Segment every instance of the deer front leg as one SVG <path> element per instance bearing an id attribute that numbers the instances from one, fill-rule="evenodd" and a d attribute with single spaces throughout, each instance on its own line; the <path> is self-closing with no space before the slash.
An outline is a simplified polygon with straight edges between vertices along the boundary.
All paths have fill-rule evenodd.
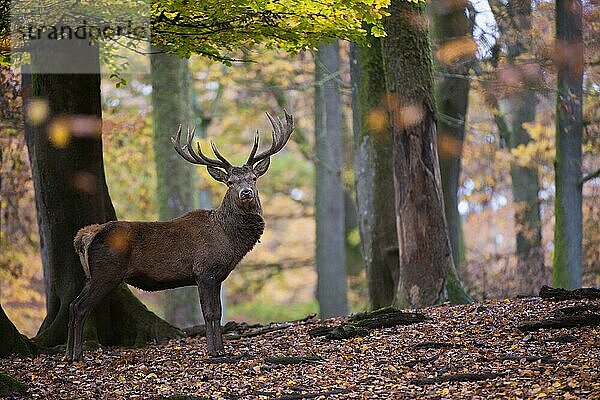
<path id="1" fill-rule="evenodd" d="M 214 330 L 215 344 L 217 349 L 222 355 L 224 352 L 223 337 L 221 324 L 222 312 L 222 307 L 220 294 L 221 290 L 221 283 L 218 283 L 213 287 L 211 299 L 213 303 L 211 303 L 214 308 L 215 312 Z"/>
<path id="2" fill-rule="evenodd" d="M 203 281 L 198 284 L 199 293 L 201 306 L 205 322 L 208 353 L 213 356 L 219 355 L 224 353 L 220 321 L 221 317 L 220 290 L 220 284 Z"/>

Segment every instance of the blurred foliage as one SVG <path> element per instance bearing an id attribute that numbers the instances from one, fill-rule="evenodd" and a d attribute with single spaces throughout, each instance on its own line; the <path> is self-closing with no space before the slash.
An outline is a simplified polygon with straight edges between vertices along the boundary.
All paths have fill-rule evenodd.
<path id="1" fill-rule="evenodd" d="M 45 313 L 41 264 L 38 252 L 38 241 L 34 197 L 26 147 L 24 142 L 21 88 L 20 79 L 11 69 L 3 67 L 0 70 L 0 249 L 0 301 L 10 319 L 27 335 L 34 335 Z"/>

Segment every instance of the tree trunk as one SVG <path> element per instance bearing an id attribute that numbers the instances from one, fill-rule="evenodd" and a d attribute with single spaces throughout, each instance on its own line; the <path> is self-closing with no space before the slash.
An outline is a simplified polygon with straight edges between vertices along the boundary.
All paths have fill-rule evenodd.
<path id="1" fill-rule="evenodd" d="M 464 292 L 456 276 L 445 218 L 435 134 L 436 130 L 436 120 L 433 96 L 433 81 L 431 51 L 424 5 L 397 0 L 392 2 L 388 12 L 392 14 L 385 19 L 384 26 L 388 36 L 383 39 L 382 54 L 388 94 L 387 104 L 392 130 L 396 220 L 400 260 L 399 282 L 394 305 L 401 307 L 417 307 L 439 303 L 447 299 L 449 293 Z M 466 295 L 463 301 L 469 301 Z"/>
<path id="2" fill-rule="evenodd" d="M 508 3 L 507 7 L 508 17 L 497 19 L 510 67 L 517 73 L 521 72 L 522 87 L 508 87 L 508 95 L 499 103 L 502 113 L 508 117 L 505 122 L 501 117 L 496 119 L 500 133 L 504 131 L 504 138 L 511 150 L 532 140 L 522 124 L 535 121 L 537 98 L 535 90 L 531 86 L 535 83 L 519 67 L 517 59 L 530 51 L 532 39 L 531 34 L 531 3 L 516 0 Z M 539 178 L 536 166 L 522 166 L 512 162 L 510 171 L 515 212 L 517 268 L 518 293 L 534 295 L 545 282 L 544 260 L 542 244 L 542 227 L 538 194 L 539 190 Z"/>
<path id="3" fill-rule="evenodd" d="M 35 354 L 36 350 L 35 345 L 26 337 L 20 333 L 5 313 L 1 305 L 0 306 L 0 339 L 0 357 L 7 357 L 12 354 L 17 354 L 22 356 L 26 355 Z"/>
<path id="4" fill-rule="evenodd" d="M 179 56 L 161 53 L 154 47 L 150 57 L 151 65 L 154 144 L 155 160 L 157 175 L 157 195 L 160 220 L 170 220 L 196 208 L 196 188 L 198 180 L 192 165 L 181 160 L 173 149 L 170 138 L 181 124 L 184 128 L 194 124 L 192 101 L 193 84 L 188 66 L 188 60 Z M 201 322 L 197 287 L 185 287 L 164 291 L 164 314 L 167 321 L 178 327 L 194 326 Z"/>
<path id="5" fill-rule="evenodd" d="M 553 285 L 569 289 L 580 287 L 582 283 L 582 188 L 581 181 L 582 141 L 582 110 L 583 106 L 582 89 L 583 69 L 582 4 L 581 0 L 556 0 L 556 50 L 558 71 L 556 113 L 556 142 L 555 181 L 556 192 L 555 205 L 555 224 L 553 270 Z"/>
<path id="6" fill-rule="evenodd" d="M 437 128 L 442 188 L 444 200 L 445 212 L 448 227 L 453 259 L 458 270 L 465 262 L 465 249 L 462 230 L 462 221 L 458 209 L 458 190 L 460 181 L 461 163 L 469 96 L 470 82 L 467 78 L 471 61 L 475 54 L 469 54 L 468 57 L 450 58 L 441 56 L 437 57 L 436 68 L 442 75 L 437 78 L 436 91 L 436 101 L 439 117 Z M 466 1 L 449 0 L 432 3 L 434 23 L 433 33 L 436 47 L 441 55 L 445 49 L 451 50 L 463 46 L 468 46 L 468 41 L 472 40 L 471 33 L 471 25 L 465 13 Z"/>
<path id="7" fill-rule="evenodd" d="M 84 272 L 72 244 L 76 232 L 86 225 L 114 220 L 115 214 L 105 181 L 102 152 L 99 53 L 97 46 L 88 46 L 87 42 L 79 41 L 76 51 L 63 53 L 60 41 L 50 41 L 40 50 L 32 52 L 31 90 L 23 90 L 32 94 L 31 98 L 26 98 L 28 104 L 47 104 L 49 114 L 37 124 L 32 121 L 26 125 L 26 136 L 35 192 L 46 293 L 47 314 L 35 339 L 42 347 L 66 343 L 70 303 L 81 291 L 84 281 Z M 150 312 L 133 295 L 125 285 L 121 285 L 93 313 L 86 324 L 86 337 L 95 339 L 104 344 L 139 344 L 148 340 L 175 337 L 179 332 Z M 67 64 L 76 59 L 96 68 L 97 73 L 83 74 L 47 73 L 55 62 L 55 71 L 59 71 L 63 63 Z M 24 88 L 29 77 L 24 75 Z"/>
<path id="8" fill-rule="evenodd" d="M 321 318 L 348 314 L 345 262 L 345 239 L 344 194 L 342 182 L 342 173 L 344 160 L 343 153 L 342 118 L 341 100 L 339 86 L 339 45 L 337 41 L 329 45 L 322 45 L 315 55 L 315 119 L 316 153 L 317 160 L 316 172 L 316 257 L 318 277 L 317 292 Z"/>
<path id="9" fill-rule="evenodd" d="M 510 170 L 512 185 L 513 199 L 515 206 L 515 223 L 517 231 L 516 242 L 517 268 L 518 285 L 517 290 L 522 294 L 535 294 L 545 282 L 544 257 L 542 243 L 542 227 L 538 194 L 539 190 L 539 180 L 537 167 L 522 166 L 512 163 Z M 523 123 L 535 121 L 536 105 L 537 101 L 535 91 L 528 88 L 518 93 L 513 93 L 506 102 L 507 106 L 506 113 L 509 117 L 509 137 L 508 144 L 510 149 L 527 144 L 531 139 L 528 133 L 523 127 Z"/>
<path id="10" fill-rule="evenodd" d="M 352 46 L 354 55 L 351 65 L 353 88 L 355 96 L 353 100 L 356 192 L 359 226 L 364 264 L 366 269 L 370 303 L 372 310 L 392 305 L 398 283 L 399 259 L 394 206 L 390 200 L 394 198 L 394 185 L 392 165 L 392 141 L 385 115 L 384 100 L 386 91 L 381 52 L 381 39 L 369 37 L 371 47 Z"/>

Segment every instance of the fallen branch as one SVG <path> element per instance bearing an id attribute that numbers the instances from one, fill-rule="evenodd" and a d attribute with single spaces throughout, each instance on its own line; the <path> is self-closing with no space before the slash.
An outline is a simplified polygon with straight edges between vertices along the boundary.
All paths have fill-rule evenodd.
<path id="1" fill-rule="evenodd" d="M 587 313 L 592 313 L 600 310 L 600 307 L 592 304 L 582 304 L 584 305 L 579 305 L 567 307 L 560 308 L 554 311 L 555 317 L 559 317 L 579 315 Z"/>
<path id="2" fill-rule="evenodd" d="M 568 343 L 572 343 L 577 341 L 578 340 L 575 336 L 571 335 L 559 335 L 561 336 L 552 337 L 545 339 L 545 342 L 549 342 Z"/>
<path id="3" fill-rule="evenodd" d="M 600 289 L 592 288 L 581 288 L 572 290 L 568 290 L 560 288 L 554 288 L 547 286 L 542 286 L 539 293 L 540 297 L 546 300 L 553 300 L 557 301 L 577 299 L 600 299 Z"/>
<path id="4" fill-rule="evenodd" d="M 266 363 L 287 365 L 302 364 L 310 363 L 313 364 L 323 362 L 323 358 L 317 356 L 311 357 L 293 357 L 267 357 L 265 360 Z"/>
<path id="5" fill-rule="evenodd" d="M 533 331 L 541 329 L 548 329 L 567 328 L 591 326 L 600 326 L 600 314 L 581 314 L 583 315 L 567 316 L 560 318 L 552 318 L 540 321 L 530 322 L 521 325 L 516 328 L 523 332 Z"/>
<path id="6" fill-rule="evenodd" d="M 432 356 L 434 357 L 424 358 L 418 359 L 406 362 L 404 365 L 411 368 L 414 367 L 419 364 L 429 364 L 435 361 L 440 357 L 438 356 Z"/>
<path id="7" fill-rule="evenodd" d="M 511 354 L 507 354 L 500 357 L 501 362 L 502 361 L 508 360 L 515 361 L 519 361 L 523 360 L 529 362 L 535 362 L 540 361 L 543 363 L 555 363 L 560 362 L 556 359 L 552 358 L 549 356 L 524 356 Z"/>
<path id="8" fill-rule="evenodd" d="M 264 327 L 264 325 L 258 324 L 248 324 L 244 322 L 240 323 L 233 321 L 228 321 L 222 328 L 223 333 L 238 332 L 243 332 L 252 329 Z M 187 337 L 202 336 L 206 335 L 206 325 L 195 325 L 195 326 L 184 328 L 182 329 Z"/>
<path id="9" fill-rule="evenodd" d="M 283 329 L 280 324 L 271 323 L 270 325 L 254 324 L 249 324 L 245 322 L 240 323 L 233 321 L 228 321 L 222 328 L 223 334 L 232 333 L 238 333 L 227 336 L 230 339 L 238 339 L 242 337 L 251 337 L 274 331 L 275 330 Z M 184 328 L 182 329 L 187 337 L 202 336 L 206 336 L 206 329 L 205 325 L 195 325 L 195 326 Z M 291 326 L 291 324 L 308 322 L 316 317 L 316 314 L 308 314 L 306 317 L 284 323 L 285 327 Z M 263 330 L 251 332 L 250 334 L 243 334 L 252 329 L 256 329 L 258 328 L 263 328 Z"/>
<path id="10" fill-rule="evenodd" d="M 414 385 L 425 385 L 446 382 L 472 382 L 492 379 L 504 375 L 497 373 L 461 373 L 457 374 L 442 375 L 437 377 L 429 378 L 423 378 L 413 379 L 409 382 Z"/>
<path id="11" fill-rule="evenodd" d="M 323 336 L 331 340 L 342 340 L 351 338 L 356 337 L 362 337 L 368 335 L 369 332 L 368 329 L 349 324 L 342 324 L 342 325 L 331 327 L 319 327 L 309 330 L 308 333 L 311 337 L 319 337 Z"/>
<path id="12" fill-rule="evenodd" d="M 423 322 L 428 319 L 424 314 L 418 313 L 410 313 L 398 311 L 396 312 L 386 314 L 376 315 L 356 321 L 354 324 L 358 326 L 370 329 L 381 328 L 387 328 L 399 325 L 408 325 L 416 323 Z"/>
<path id="13" fill-rule="evenodd" d="M 332 327 L 317 327 L 307 331 L 311 337 L 319 337 L 323 336 L 329 339 L 339 340 L 362 336 L 366 336 L 370 329 L 387 328 L 399 325 L 408 325 L 424 321 L 429 318 L 423 314 L 404 312 L 391 307 L 387 307 L 375 311 L 356 314 L 349 318 L 350 324 L 344 323 L 340 325 Z"/>
<path id="14" fill-rule="evenodd" d="M 595 171 L 590 173 L 579 180 L 579 184 L 582 185 L 586 183 L 587 181 L 600 177 L 600 168 Z"/>
<path id="15" fill-rule="evenodd" d="M 229 340 L 237 340 L 243 338 L 249 338 L 254 337 L 268 333 L 289 328 L 293 326 L 290 322 L 282 325 L 275 325 L 267 326 L 257 330 L 249 332 L 237 334 L 229 334 L 225 336 Z"/>

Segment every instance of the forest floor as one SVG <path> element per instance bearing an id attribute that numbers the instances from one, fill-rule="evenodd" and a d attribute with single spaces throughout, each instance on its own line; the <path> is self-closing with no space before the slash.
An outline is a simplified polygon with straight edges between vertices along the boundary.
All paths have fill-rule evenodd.
<path id="1" fill-rule="evenodd" d="M 13 398 L 76 399 L 310 399 L 405 399 L 488 399 L 509 398 L 600 399 L 600 300 L 547 301 L 537 297 L 488 301 L 471 305 L 430 307 L 418 311 L 426 316 L 426 321 L 418 322 L 417 314 L 406 314 L 413 324 L 379 328 L 360 323 L 359 319 L 340 318 L 324 320 L 309 318 L 302 321 L 258 326 L 237 325 L 236 330 L 226 336 L 227 357 L 211 358 L 206 356 L 206 343 L 203 337 L 195 336 L 140 348 L 111 348 L 86 351 L 84 362 L 66 363 L 60 355 L 43 355 L 33 358 L 1 360 L 0 371 L 11 375 L 27 385 L 27 391 Z M 551 324 L 584 326 L 565 328 L 549 328 Z M 544 324 L 522 326 L 528 322 L 547 320 Z M 326 338 L 335 336 L 357 336 L 340 340 Z M 322 328 L 341 325 L 345 327 L 334 331 Z"/>

